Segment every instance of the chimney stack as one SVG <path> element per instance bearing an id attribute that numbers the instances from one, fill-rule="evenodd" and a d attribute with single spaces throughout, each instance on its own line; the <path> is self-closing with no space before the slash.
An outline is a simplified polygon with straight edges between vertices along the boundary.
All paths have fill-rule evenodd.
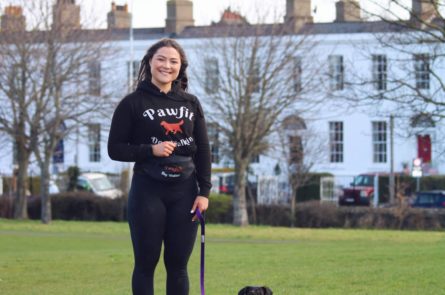
<path id="1" fill-rule="evenodd" d="M 411 21 L 416 22 L 430 22 L 434 20 L 438 17 L 438 1 L 436 0 L 412 0 L 412 10 Z"/>
<path id="2" fill-rule="evenodd" d="M 185 27 L 194 25 L 193 12 L 193 5 L 192 1 L 188 0 L 169 0 L 167 3 L 166 33 L 180 34 Z"/>
<path id="3" fill-rule="evenodd" d="M 75 0 L 57 0 L 57 4 L 53 6 L 53 25 L 62 29 L 81 29 L 80 20 L 80 6 L 75 4 Z"/>
<path id="4" fill-rule="evenodd" d="M 130 28 L 132 15 L 130 14 L 128 10 L 128 4 L 122 5 L 116 5 L 114 1 L 111 4 L 111 10 L 107 15 L 107 19 L 108 27 L 109 29 L 120 28 Z"/>
<path id="5" fill-rule="evenodd" d="M 24 31 L 26 28 L 26 20 L 24 15 L 23 14 L 23 10 L 21 6 L 16 6 L 10 5 L 5 7 L 4 11 L 4 15 L 1 16 L 1 31 L 6 32 L 13 32 Z"/>
<path id="6" fill-rule="evenodd" d="M 311 14 L 311 0 L 286 0 L 286 8 L 285 23 L 290 24 L 294 32 L 298 32 L 306 23 L 313 23 L 313 18 Z"/>
<path id="7" fill-rule="evenodd" d="M 336 18 L 335 22 L 348 22 L 361 21 L 360 10 L 361 10 L 359 2 L 356 0 L 341 0 L 337 2 L 336 3 Z"/>

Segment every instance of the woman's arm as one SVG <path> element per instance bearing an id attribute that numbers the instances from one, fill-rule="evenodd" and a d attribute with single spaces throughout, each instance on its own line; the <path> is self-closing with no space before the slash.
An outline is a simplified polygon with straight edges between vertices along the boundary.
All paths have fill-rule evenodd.
<path id="1" fill-rule="evenodd" d="M 134 115 L 132 109 L 131 101 L 132 97 L 127 97 L 120 102 L 113 115 L 108 141 L 108 153 L 111 159 L 126 162 L 130 162 L 143 161 L 153 156 L 152 147 L 150 144 L 131 144 L 131 134 L 135 127 L 134 120 L 133 121 Z"/>
<path id="2" fill-rule="evenodd" d="M 211 187 L 211 161 L 210 148 L 207 131 L 205 119 L 203 113 L 200 103 L 197 100 L 197 116 L 195 117 L 194 128 L 194 138 L 197 148 L 194 159 L 197 175 L 197 179 L 199 187 L 199 196 L 208 197 Z"/>

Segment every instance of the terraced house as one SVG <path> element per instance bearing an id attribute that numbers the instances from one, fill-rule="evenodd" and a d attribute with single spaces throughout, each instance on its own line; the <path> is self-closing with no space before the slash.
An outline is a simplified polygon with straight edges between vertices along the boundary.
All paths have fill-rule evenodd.
<path id="1" fill-rule="evenodd" d="M 413 0 L 407 6 L 402 20 L 366 12 L 357 0 L 339 0 L 336 4 L 336 19 L 331 23 L 317 23 L 313 21 L 314 8 L 310 0 L 286 0 L 286 15 L 272 24 L 250 24 L 241 13 L 227 8 L 219 21 L 203 26 L 194 26 L 193 0 L 167 0 L 165 27 L 131 29 L 131 13 L 126 5 L 117 5 L 113 2 L 107 16 L 108 27 L 104 29 L 83 29 L 80 15 L 81 7 L 74 1 L 58 0 L 52 8 L 53 26 L 59 25 L 58 35 L 68 47 L 64 52 L 66 58 L 58 60 L 62 69 L 69 59 L 82 61 L 76 69 L 78 78 L 67 79 L 67 85 L 46 89 L 48 93 L 60 92 L 60 108 L 76 110 L 56 121 L 57 116 L 48 113 L 46 122 L 64 134 L 50 147 L 56 150 L 50 161 L 54 174 L 75 165 L 86 171 L 119 173 L 132 167 L 128 164 L 112 161 L 108 158 L 106 143 L 113 109 L 123 96 L 134 88 L 140 61 L 148 47 L 159 38 L 176 37 L 189 55 L 190 92 L 198 95 L 206 110 L 215 176 L 234 170 L 232 147 L 247 148 L 252 141 L 263 143 L 251 147 L 249 180 L 254 183 L 270 180 L 278 190 L 291 173 L 324 172 L 332 174 L 337 185 L 341 185 L 344 177 L 369 172 L 391 172 L 410 173 L 414 159 L 421 159 L 423 175 L 445 173 L 442 113 L 444 104 L 443 73 L 443 18 L 435 0 Z M 0 158 L 0 174 L 11 175 L 17 162 L 18 143 L 10 131 L 22 127 L 9 125 L 8 118 L 21 112 L 8 106 L 14 89 L 6 86 L 11 80 L 18 85 L 23 81 L 20 62 L 14 62 L 11 57 L 2 56 L 1 67 L 9 70 L 9 75 L 2 74 L 0 128 L 2 135 Z M 232 99 L 243 86 L 248 90 L 254 104 L 265 106 L 253 110 L 265 113 L 264 117 L 251 114 L 250 120 L 262 121 L 268 128 L 263 141 L 256 137 L 257 129 L 241 130 L 245 136 L 231 138 L 226 130 L 237 127 L 230 122 L 232 112 L 248 113 L 235 107 Z M 0 35 L 2 48 L 21 48 L 13 36 L 23 36 L 28 19 L 20 6 L 7 6 L 2 13 Z M 28 30 L 27 34 L 37 50 L 48 38 L 48 30 Z M 29 60 L 35 75 L 51 74 Z M 39 171 L 37 158 L 33 153 L 29 165 L 30 170 Z M 40 105 L 31 103 L 30 112 L 25 121 L 33 121 L 32 113 Z M 79 52 L 88 46 L 90 52 L 103 54 L 83 56 Z M 233 71 L 239 70 L 238 82 L 232 77 Z M 248 72 L 242 71 L 240 65 L 248 63 Z M 331 191 L 326 197 L 336 197 Z M 33 131 L 27 127 L 26 135 Z M 215 179 L 215 188 L 220 187 Z M 241 89 L 238 97 L 243 97 Z"/>

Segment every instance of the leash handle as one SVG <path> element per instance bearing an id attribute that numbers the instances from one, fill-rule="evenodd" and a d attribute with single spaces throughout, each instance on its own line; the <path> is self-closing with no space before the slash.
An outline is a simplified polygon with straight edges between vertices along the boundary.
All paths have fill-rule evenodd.
<path id="1" fill-rule="evenodd" d="M 196 214 L 199 220 L 201 227 L 201 247 L 200 268 L 200 281 L 201 295 L 205 295 L 204 281 L 205 263 L 205 220 L 202 214 L 199 209 L 196 209 Z"/>

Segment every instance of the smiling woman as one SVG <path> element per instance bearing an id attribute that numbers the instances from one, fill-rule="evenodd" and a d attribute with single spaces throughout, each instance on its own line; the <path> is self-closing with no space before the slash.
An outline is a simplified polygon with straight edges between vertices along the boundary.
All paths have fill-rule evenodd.
<path id="1" fill-rule="evenodd" d="M 171 47 L 163 47 L 157 50 L 157 51 L 149 62 L 151 71 L 152 79 L 152 83 L 158 87 L 162 92 L 167 93 L 170 91 L 172 82 L 178 77 L 181 66 L 181 59 L 179 54 L 177 50 Z"/>
<path id="2" fill-rule="evenodd" d="M 132 282 L 133 294 L 153 295 L 153 276 L 161 251 L 162 243 L 164 247 L 164 260 L 167 272 L 167 295 L 188 295 L 189 291 L 187 264 L 192 251 L 196 236 L 197 224 L 193 222 L 195 210 L 205 211 L 208 206 L 208 196 L 211 188 L 210 175 L 211 170 L 209 142 L 203 112 L 198 99 L 187 92 L 188 82 L 186 71 L 188 64 L 186 56 L 181 46 L 174 39 L 162 39 L 150 47 L 142 60 L 139 73 L 137 90 L 126 97 L 120 102 L 113 116 L 108 145 L 109 156 L 114 160 L 136 162 L 128 202 L 128 215 L 135 260 Z"/>

